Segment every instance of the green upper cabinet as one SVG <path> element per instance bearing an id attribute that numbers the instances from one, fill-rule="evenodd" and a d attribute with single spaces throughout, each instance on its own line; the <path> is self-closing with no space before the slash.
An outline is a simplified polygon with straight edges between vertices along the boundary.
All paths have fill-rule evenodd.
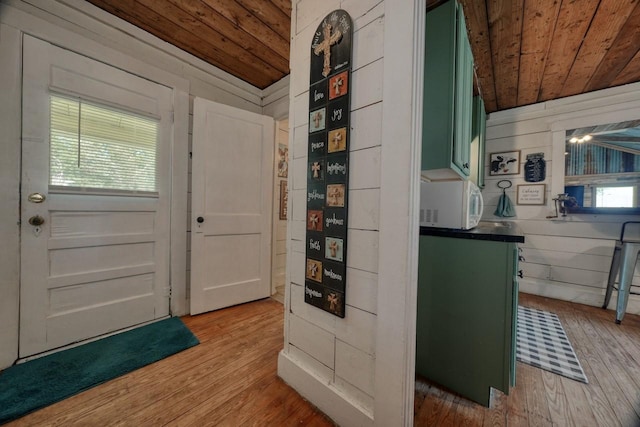
<path id="1" fill-rule="evenodd" d="M 486 119 L 486 112 L 482 98 L 476 95 L 473 99 L 472 141 L 471 144 L 470 167 L 470 178 L 479 188 L 484 188 L 485 168 L 485 141 Z"/>
<path id="2" fill-rule="evenodd" d="M 433 179 L 456 178 L 467 178 L 470 173 L 470 146 L 472 138 L 473 70 L 473 59 L 466 28 L 462 7 L 455 0 L 451 0 L 426 14 L 426 22 L 424 91 L 422 165 L 423 175 Z"/>

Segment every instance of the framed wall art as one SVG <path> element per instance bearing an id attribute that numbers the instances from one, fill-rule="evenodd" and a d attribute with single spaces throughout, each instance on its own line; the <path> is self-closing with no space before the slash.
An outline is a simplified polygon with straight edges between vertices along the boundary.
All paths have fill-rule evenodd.
<path id="1" fill-rule="evenodd" d="M 546 184 L 533 184 L 529 185 L 517 185 L 517 205 L 544 205 L 546 201 Z"/>
<path id="2" fill-rule="evenodd" d="M 279 211 L 279 220 L 287 220 L 288 202 L 288 189 L 286 180 L 281 180 L 280 183 Z"/>
<path id="3" fill-rule="evenodd" d="M 512 151 L 495 153 L 491 153 L 489 158 L 490 164 L 490 176 L 509 175 L 515 175 L 520 173 L 520 151 L 518 150 Z"/>
<path id="4" fill-rule="evenodd" d="M 287 145 L 283 144 L 279 144 L 278 147 L 278 172 L 277 170 L 278 177 L 284 177 L 284 178 L 288 177 L 288 149 Z"/>

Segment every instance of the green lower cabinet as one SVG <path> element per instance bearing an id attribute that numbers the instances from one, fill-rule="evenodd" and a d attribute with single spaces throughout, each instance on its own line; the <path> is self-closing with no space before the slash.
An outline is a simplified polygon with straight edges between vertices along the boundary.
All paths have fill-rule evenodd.
<path id="1" fill-rule="evenodd" d="M 491 386 L 508 394 L 510 385 L 515 382 L 515 325 L 517 313 L 517 284 L 514 280 L 517 270 L 517 243 L 430 236 L 420 236 L 416 358 L 416 373 L 484 406 L 490 406 Z"/>

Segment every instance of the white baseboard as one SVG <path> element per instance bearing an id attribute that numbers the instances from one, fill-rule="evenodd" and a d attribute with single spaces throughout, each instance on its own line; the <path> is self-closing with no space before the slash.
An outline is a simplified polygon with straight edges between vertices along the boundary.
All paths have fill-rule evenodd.
<path id="1" fill-rule="evenodd" d="M 350 401 L 349 397 L 345 395 L 335 388 L 320 379 L 307 370 L 293 358 L 283 350 L 279 352 L 278 363 L 278 376 L 299 393 L 306 399 L 312 403 L 335 422 L 339 425 L 344 426 L 372 426 L 374 421 L 372 417 Z"/>
<path id="2" fill-rule="evenodd" d="M 604 301 L 604 296 L 605 290 L 583 286 L 557 282 L 547 282 L 539 280 L 526 278 L 519 281 L 519 290 L 522 292 L 551 298 L 583 304 L 597 307 L 601 307 Z M 627 314 L 640 314 L 640 296 L 630 295 L 626 311 Z M 615 310 L 618 292 L 614 290 L 609 304 L 607 309 Z"/>

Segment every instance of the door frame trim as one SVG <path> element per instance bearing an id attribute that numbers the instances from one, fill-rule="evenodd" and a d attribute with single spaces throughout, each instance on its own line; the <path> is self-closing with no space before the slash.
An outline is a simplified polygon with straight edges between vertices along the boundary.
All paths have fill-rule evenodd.
<path id="1" fill-rule="evenodd" d="M 415 372 L 415 354 L 419 233 L 420 167 L 422 144 L 424 41 L 426 13 L 426 0 L 407 2 L 400 0 L 386 0 L 385 8 L 383 92 L 383 111 L 384 123 L 382 129 L 381 175 L 377 325 L 376 336 L 374 423 L 379 426 L 392 425 L 412 426 L 414 414 Z"/>

